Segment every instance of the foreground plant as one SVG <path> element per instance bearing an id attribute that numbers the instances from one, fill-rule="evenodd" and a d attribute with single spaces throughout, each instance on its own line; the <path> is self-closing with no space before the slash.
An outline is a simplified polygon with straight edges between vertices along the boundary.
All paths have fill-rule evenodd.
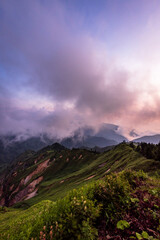
<path id="1" fill-rule="evenodd" d="M 118 174 L 112 174 L 107 176 L 102 179 L 87 185 L 82 188 L 72 191 L 64 198 L 59 200 L 55 203 L 48 201 L 36 205 L 30 209 L 26 210 L 26 213 L 15 221 L 11 223 L 6 232 L 1 234 L 0 239 L 21 240 L 39 240 L 70 240 L 75 239 L 82 240 L 109 239 L 111 238 L 116 240 L 133 238 L 137 239 L 141 237 L 151 239 L 158 239 L 160 232 L 158 228 L 159 224 L 160 208 L 160 202 L 158 196 L 158 186 L 156 186 L 157 181 L 155 181 L 155 185 L 153 189 L 153 179 L 151 187 L 150 178 L 142 172 L 125 171 Z M 157 193 L 154 195 L 150 193 L 151 189 Z"/>

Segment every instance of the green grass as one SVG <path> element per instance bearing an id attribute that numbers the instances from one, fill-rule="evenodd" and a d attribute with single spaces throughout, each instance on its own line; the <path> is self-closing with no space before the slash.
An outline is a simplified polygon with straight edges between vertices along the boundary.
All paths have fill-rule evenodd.
<path id="1" fill-rule="evenodd" d="M 141 191 L 150 191 L 149 194 L 159 198 L 160 196 L 160 162 L 151 159 L 147 159 L 135 151 L 128 145 L 123 143 L 104 153 L 97 153 L 86 150 L 78 149 L 69 150 L 65 149 L 60 151 L 52 150 L 42 150 L 34 155 L 21 166 L 16 166 L 17 176 L 10 179 L 11 183 L 17 185 L 20 181 L 37 168 L 37 165 L 48 159 L 51 159 L 49 167 L 42 173 L 37 174 L 30 182 L 39 176 L 43 175 L 43 181 L 39 184 L 38 195 L 28 200 L 17 203 L 11 208 L 5 210 L 1 209 L 0 214 L 0 239 L 23 240 L 39 237 L 40 233 L 47 234 L 47 239 L 51 239 L 50 232 L 53 232 L 54 239 L 82 239 L 97 239 L 98 233 L 97 223 L 104 218 L 106 222 L 113 222 L 113 225 L 116 226 L 116 222 L 122 219 L 124 213 L 131 205 L 136 198 L 130 196 L 140 185 Z M 137 173 L 132 170 L 138 171 L 142 170 L 148 174 L 147 176 L 142 172 Z M 38 162 L 35 164 L 33 163 L 38 158 Z M 154 212 L 155 217 L 158 214 Z M 130 169 L 133 171 L 128 171 Z"/>
<path id="2" fill-rule="evenodd" d="M 90 151 L 77 149 L 71 150 L 63 150 L 60 152 L 51 151 L 46 155 L 44 159 L 40 161 L 35 165 L 28 168 L 25 173 L 25 176 L 34 170 L 39 163 L 49 158 L 55 159 L 55 161 L 52 161 L 50 167 L 46 169 L 45 173 L 34 176 L 37 177 L 43 175 L 44 179 L 39 186 L 38 195 L 26 201 L 21 202 L 16 204 L 15 207 L 28 207 L 43 200 L 49 200 L 56 201 L 57 199 L 65 196 L 67 192 L 75 188 L 80 187 L 84 185 L 89 182 L 102 177 L 113 172 L 119 172 L 126 169 L 138 170 L 142 170 L 152 175 L 156 172 L 160 173 L 160 162 L 152 160 L 147 159 L 136 152 L 127 144 L 120 144 L 113 149 L 109 151 L 100 154 L 91 152 Z M 20 181 L 23 177 L 23 172 L 16 178 Z M 92 176 L 94 176 L 93 178 L 87 179 Z M 83 156 L 80 158 L 81 154 Z M 67 158 L 69 161 L 67 162 Z"/>
<path id="3" fill-rule="evenodd" d="M 23 231 L 19 229 L 24 229 L 26 238 L 24 239 L 30 239 L 27 237 L 29 237 L 28 233 L 32 228 L 34 223 L 34 227 L 37 221 L 41 222 L 42 216 L 44 211 L 46 211 L 49 207 L 50 205 L 54 205 L 54 203 L 49 201 L 43 201 L 33 206 L 26 210 L 14 209 L 10 209 L 10 208 L 5 212 L 1 212 L 0 215 L 0 223 L 1 227 L 0 229 L 1 237 L 0 239 L 3 239 L 3 234 L 10 239 L 14 238 L 12 239 L 23 239 L 23 235 L 21 236 L 20 232 Z M 17 233 L 19 236 L 16 237 Z"/>
<path id="4" fill-rule="evenodd" d="M 99 180 L 93 181 L 80 188 L 71 191 L 62 199 L 57 200 L 56 202 L 48 201 L 42 201 L 26 210 L 6 209 L 6 212 L 0 211 L 0 239 L 20 240 L 39 239 L 54 239 L 56 240 L 71 239 L 91 240 L 98 239 L 98 228 L 100 225 L 102 220 L 106 222 L 106 226 L 115 228 L 116 230 L 117 222 L 123 219 L 126 213 L 133 206 L 135 209 L 135 202 L 132 194 L 136 194 L 136 191 L 148 191 L 156 197 L 160 197 L 160 183 L 159 178 L 151 178 L 141 171 L 139 172 L 129 171 L 124 171 L 117 173 L 108 175 Z M 154 218 L 157 218 L 158 210 L 159 206 L 155 205 Z M 139 204 L 139 199 L 135 201 Z M 131 232 L 133 230 L 125 230 Z"/>

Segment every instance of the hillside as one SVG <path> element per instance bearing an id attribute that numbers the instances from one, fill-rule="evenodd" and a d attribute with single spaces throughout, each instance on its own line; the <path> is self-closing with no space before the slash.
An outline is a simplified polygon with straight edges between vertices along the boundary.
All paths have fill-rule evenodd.
<path id="1" fill-rule="evenodd" d="M 17 157 L 24 152 L 30 150 L 35 151 L 39 150 L 44 147 L 50 144 L 55 140 L 51 139 L 50 139 L 46 136 L 45 135 L 36 137 L 30 137 L 26 139 L 21 138 L 17 135 L 9 135 L 5 136 L 0 136 L 0 172 L 2 172 L 4 168 L 12 163 L 16 158 Z"/>
<path id="2" fill-rule="evenodd" d="M 99 153 L 83 149 L 75 149 L 71 150 L 64 147 L 57 143 L 47 147 L 31 155 L 27 152 L 19 157 L 18 162 L 14 163 L 0 178 L 0 205 L 12 206 L 16 203 L 21 202 L 17 205 L 27 207 L 42 200 L 54 200 L 64 196 L 69 190 L 81 186 L 94 179 L 98 179 L 106 174 L 119 171 L 130 168 L 130 169 L 137 170 L 141 169 L 151 174 L 156 171 L 160 172 L 160 162 L 148 159 L 147 159 L 140 154 L 136 152 L 127 144 L 121 144 L 108 151 L 103 153 Z"/>
<path id="3" fill-rule="evenodd" d="M 132 171 L 142 170 L 152 176 L 160 174 L 160 162 L 151 159 L 147 159 L 137 152 L 128 144 L 124 143 L 120 144 L 105 152 L 99 153 L 83 149 L 68 149 L 57 143 L 46 147 L 37 152 L 33 152 L 28 151 L 20 155 L 16 162 L 1 175 L 0 182 L 0 205 L 4 206 L 0 209 L 0 239 L 26 240 L 33 239 L 72 239 L 130 239 L 129 236 L 133 236 L 137 239 L 143 239 L 136 237 L 146 234 L 155 238 L 145 238 L 147 239 L 159 239 L 158 221 L 160 214 L 160 191 L 159 178 L 149 177 L 142 172 L 137 173 Z M 141 215 L 136 215 L 138 210 Z"/>
<path id="4" fill-rule="evenodd" d="M 12 136 L 3 138 L 0 139 L 0 172 L 2 172 L 5 168 L 5 167 L 9 165 L 15 161 L 18 156 L 26 151 L 37 151 L 44 147 L 45 147 L 51 144 L 57 140 L 53 139 L 49 139 L 49 138 L 45 136 L 41 137 L 35 137 L 29 138 L 25 140 L 19 139 L 21 140 L 16 140 L 16 136 Z M 109 139 L 108 139 L 101 137 L 91 136 L 87 136 L 82 139 L 83 138 L 75 137 L 65 138 L 63 140 L 59 140 L 60 143 L 64 146 L 71 149 L 76 147 L 77 148 L 83 147 L 88 148 L 93 148 L 96 146 L 100 147 L 100 148 L 108 146 L 116 145 L 117 143 L 116 141 Z"/>
<path id="5" fill-rule="evenodd" d="M 151 239 L 156 240 L 160 239 L 159 217 L 160 215 L 160 181 L 156 178 L 150 178 L 142 172 L 124 171 L 124 172 L 108 175 L 100 180 L 98 180 L 86 185 L 82 188 L 69 192 L 64 198 L 54 202 L 46 200 L 39 203 L 26 210 L 2 208 L 0 212 L 0 222 L 1 226 L 0 233 L 0 239 L 7 240 L 7 239 L 14 240 L 34 240 L 38 239 L 49 240 L 70 240 L 68 239 L 93 240 L 112 239 L 116 240 L 139 239 Z"/>
<path id="6" fill-rule="evenodd" d="M 54 142 L 58 142 L 62 145 L 70 149 L 75 148 L 79 148 L 83 147 L 88 148 L 100 147 L 101 148 L 109 146 L 116 145 L 121 142 L 128 139 L 121 135 L 117 133 L 118 126 L 111 124 L 104 124 L 96 131 L 91 127 L 85 127 L 78 129 L 72 133 L 70 137 L 63 138 L 61 139 L 42 133 L 36 136 L 25 135 L 21 134 L 12 134 L 4 135 L 0 136 L 0 172 L 2 172 L 6 166 L 10 165 L 19 155 L 28 150 L 37 151 L 46 146 L 53 144 Z"/>

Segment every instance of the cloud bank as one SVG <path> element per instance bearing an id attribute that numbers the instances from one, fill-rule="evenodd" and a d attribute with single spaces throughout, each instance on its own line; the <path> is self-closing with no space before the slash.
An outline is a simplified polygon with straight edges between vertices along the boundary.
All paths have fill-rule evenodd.
<path id="1" fill-rule="evenodd" d="M 101 123 L 106 122 L 115 123 L 133 129 L 135 124 L 140 126 L 143 125 L 143 120 L 153 119 L 159 119 L 160 115 L 157 111 L 159 98 L 156 102 L 154 111 L 153 105 L 146 107 L 139 106 L 138 102 L 142 94 L 137 88 L 130 87 L 130 79 L 133 77 L 131 72 L 122 68 L 116 63 L 115 59 L 108 55 L 106 47 L 103 42 L 93 36 L 83 29 L 84 19 L 81 19 L 78 13 L 68 11 L 62 2 L 58 1 L 47 1 L 47 3 L 39 1 L 16 1 L 8 0 L 0 3 L 0 66 L 0 78 L 1 83 L 0 94 L 0 133 L 4 134 L 8 132 L 29 132 L 34 135 L 38 133 L 45 132 L 61 137 L 69 135 L 78 128 L 85 126 L 90 126 L 98 127 Z"/>

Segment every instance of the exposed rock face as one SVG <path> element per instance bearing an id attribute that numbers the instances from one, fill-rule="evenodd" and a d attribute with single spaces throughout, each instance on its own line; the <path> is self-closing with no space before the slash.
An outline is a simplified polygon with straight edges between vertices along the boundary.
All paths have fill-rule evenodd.
<path id="1" fill-rule="evenodd" d="M 43 180 L 43 176 L 40 176 L 40 177 L 36 179 L 32 182 L 25 188 L 17 193 L 11 201 L 10 200 L 9 206 L 11 206 L 16 203 L 20 201 L 28 199 L 34 196 L 35 196 L 35 195 L 38 190 L 38 188 L 35 189 L 36 185 L 37 185 Z"/>
<path id="2" fill-rule="evenodd" d="M 28 194 L 26 198 L 24 199 L 27 200 L 37 195 L 38 188 L 36 188 L 32 193 Z"/>
<path id="3" fill-rule="evenodd" d="M 91 175 L 93 176 L 90 176 L 84 180 L 88 180 L 94 177 L 95 177 L 95 175 Z"/>
<path id="4" fill-rule="evenodd" d="M 4 205 L 8 206 L 12 206 L 14 204 L 23 200 L 26 200 L 31 198 L 35 196 L 38 190 L 38 184 L 43 180 L 43 176 L 39 176 L 38 178 L 34 179 L 36 177 L 44 172 L 49 165 L 49 163 L 50 159 L 47 159 L 38 165 L 36 169 L 32 172 L 25 178 L 23 178 L 20 180 L 18 185 L 14 184 L 13 183 L 13 179 L 18 176 L 18 172 L 17 171 L 13 171 L 11 174 L 1 177 L 0 182 L 0 205 L 4 206 Z M 33 178 L 33 182 L 32 180 Z"/>
<path id="5" fill-rule="evenodd" d="M 24 153 L 19 156 L 12 162 L 10 166 L 8 166 L 0 176 L 0 205 L 5 206 L 11 206 L 16 203 L 22 201 L 27 200 L 37 195 L 40 185 L 45 175 L 47 177 L 47 173 L 45 174 L 44 173 L 48 168 L 53 166 L 56 162 L 61 161 L 63 162 L 64 155 L 62 154 L 64 150 L 68 153 L 68 156 L 65 155 L 66 162 L 70 162 L 70 150 L 68 150 L 64 147 L 57 143 L 46 147 L 36 152 L 29 151 Z"/>
<path id="6" fill-rule="evenodd" d="M 28 181 L 30 181 L 33 176 L 42 172 L 47 168 L 49 163 L 50 159 L 47 160 L 38 165 L 37 169 L 27 176 L 24 181 L 24 185 L 26 185 Z"/>

